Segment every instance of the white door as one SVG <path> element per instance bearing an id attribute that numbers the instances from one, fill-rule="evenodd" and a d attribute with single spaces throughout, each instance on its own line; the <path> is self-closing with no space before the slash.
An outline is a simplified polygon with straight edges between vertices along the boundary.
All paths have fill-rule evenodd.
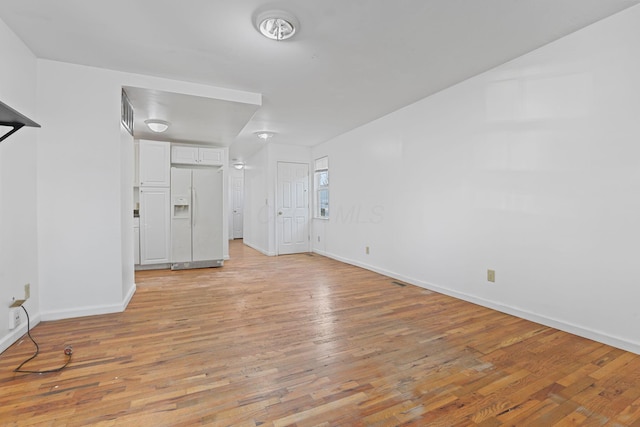
<path id="1" fill-rule="evenodd" d="M 194 262 L 198 261 L 223 260 L 223 236 L 222 203 L 223 199 L 222 190 L 222 169 L 216 168 L 192 169 L 192 184 L 193 188 L 192 195 L 192 258 Z"/>
<path id="2" fill-rule="evenodd" d="M 279 255 L 305 252 L 309 251 L 309 164 L 279 162 L 277 174 L 277 215 L 276 222 L 278 251 Z"/>
<path id="3" fill-rule="evenodd" d="M 244 177 L 242 175 L 232 177 L 232 186 L 231 190 L 232 202 L 232 239 L 238 239 L 243 238 L 243 205 L 244 197 L 243 193 L 244 185 Z"/>

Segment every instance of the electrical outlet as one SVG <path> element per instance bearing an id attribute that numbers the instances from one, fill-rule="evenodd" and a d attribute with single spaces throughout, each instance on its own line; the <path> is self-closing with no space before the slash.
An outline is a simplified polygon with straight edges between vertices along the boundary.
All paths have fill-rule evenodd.
<path id="1" fill-rule="evenodd" d="M 368 256 L 370 253 L 370 248 L 371 247 L 367 246 L 365 248 L 365 252 Z"/>
<path id="2" fill-rule="evenodd" d="M 24 285 L 25 299 L 26 300 L 30 298 L 30 284 L 28 283 Z"/>
<path id="3" fill-rule="evenodd" d="M 9 310 L 9 330 L 12 330 L 20 326 L 21 322 L 21 318 L 20 309 L 18 308 L 13 308 Z"/>
<path id="4" fill-rule="evenodd" d="M 493 270 L 489 269 L 488 271 L 487 269 L 487 280 L 490 282 L 495 282 L 495 270 Z"/>

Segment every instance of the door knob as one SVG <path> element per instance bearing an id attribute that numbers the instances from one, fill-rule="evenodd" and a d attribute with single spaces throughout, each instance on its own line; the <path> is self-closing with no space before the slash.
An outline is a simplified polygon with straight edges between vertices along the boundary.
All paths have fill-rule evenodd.
<path id="1" fill-rule="evenodd" d="M 279 210 L 278 215 L 282 215 L 283 213 L 284 212 L 280 211 Z"/>

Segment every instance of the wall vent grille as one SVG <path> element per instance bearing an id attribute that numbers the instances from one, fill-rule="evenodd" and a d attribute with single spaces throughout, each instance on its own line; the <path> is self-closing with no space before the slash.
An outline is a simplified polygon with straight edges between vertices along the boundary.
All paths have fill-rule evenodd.
<path id="1" fill-rule="evenodd" d="M 121 101 L 121 122 L 125 127 L 129 133 L 133 136 L 134 124 L 134 111 L 130 101 L 123 88 L 122 90 Z"/>
<path id="2" fill-rule="evenodd" d="M 408 286 L 406 285 L 408 284 L 397 281 L 392 281 L 391 283 L 398 286 L 403 287 Z"/>

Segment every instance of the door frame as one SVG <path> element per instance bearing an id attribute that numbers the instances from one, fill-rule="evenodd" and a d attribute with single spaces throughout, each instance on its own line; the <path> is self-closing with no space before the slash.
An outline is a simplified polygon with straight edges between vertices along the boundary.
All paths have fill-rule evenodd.
<path id="1" fill-rule="evenodd" d="M 307 225 L 307 247 L 305 251 L 295 253 L 307 253 L 311 251 L 311 243 L 310 239 L 311 227 L 311 209 L 312 205 L 311 196 L 312 191 L 311 188 L 311 164 L 307 162 L 276 161 L 275 182 L 276 180 L 275 189 L 275 202 L 273 216 L 274 214 L 275 228 L 275 254 L 280 256 L 280 245 L 281 227 L 278 214 L 280 207 L 279 176 L 279 172 L 280 164 L 290 164 L 303 165 L 307 166 Z"/>
<path id="2" fill-rule="evenodd" d="M 229 188 L 230 194 L 230 207 L 229 214 L 231 219 L 230 222 L 229 240 L 242 239 L 244 234 L 244 168 L 240 171 L 233 171 L 230 174 Z M 234 180 L 239 179 L 242 185 L 240 190 L 239 201 L 241 212 L 241 214 L 238 221 L 236 221 L 235 202 L 236 192 L 234 189 Z M 237 236 L 235 232 L 236 230 L 237 222 L 241 223 L 240 224 L 239 230 L 241 235 Z"/>

